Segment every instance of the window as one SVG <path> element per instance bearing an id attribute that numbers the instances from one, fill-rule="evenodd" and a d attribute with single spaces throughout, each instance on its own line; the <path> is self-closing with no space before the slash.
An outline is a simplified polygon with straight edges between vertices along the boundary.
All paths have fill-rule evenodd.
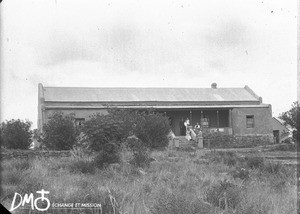
<path id="1" fill-rule="evenodd" d="M 208 118 L 201 118 L 201 119 L 200 123 L 203 128 L 208 128 L 209 126 L 209 122 Z"/>
<path id="2" fill-rule="evenodd" d="M 254 116 L 252 115 L 247 115 L 246 118 L 246 127 L 249 128 L 254 128 Z"/>
<path id="3" fill-rule="evenodd" d="M 84 125 L 83 124 L 85 120 L 84 118 L 76 118 L 75 121 L 75 125 L 78 126 Z"/>

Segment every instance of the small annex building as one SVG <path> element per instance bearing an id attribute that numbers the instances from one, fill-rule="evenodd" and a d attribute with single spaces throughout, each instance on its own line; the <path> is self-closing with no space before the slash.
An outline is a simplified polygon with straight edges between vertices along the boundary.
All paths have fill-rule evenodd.
<path id="1" fill-rule="evenodd" d="M 271 105 L 262 103 L 262 99 L 247 86 L 240 88 L 218 88 L 216 83 L 212 83 L 210 88 L 99 88 L 77 87 L 45 87 L 41 84 L 38 85 L 38 127 L 41 131 L 44 123 L 45 124 L 50 115 L 56 111 L 60 111 L 66 114 L 74 113 L 77 125 L 88 119 L 91 114 L 98 113 L 106 114 L 108 108 L 135 109 L 153 109 L 166 115 L 170 118 L 172 130 L 176 136 L 184 135 L 182 128 L 183 121 L 188 118 L 193 127 L 197 122 L 203 127 L 213 130 L 217 130 L 226 134 L 238 136 L 253 135 L 262 135 L 267 136 L 273 139 L 273 131 L 271 123 L 272 117 Z"/>
<path id="2" fill-rule="evenodd" d="M 285 141 L 286 139 L 291 138 L 292 138 L 292 132 L 291 128 L 284 125 L 284 121 L 279 118 L 275 117 L 273 117 L 272 120 L 272 124 L 274 139 L 275 143 L 281 143 Z"/>

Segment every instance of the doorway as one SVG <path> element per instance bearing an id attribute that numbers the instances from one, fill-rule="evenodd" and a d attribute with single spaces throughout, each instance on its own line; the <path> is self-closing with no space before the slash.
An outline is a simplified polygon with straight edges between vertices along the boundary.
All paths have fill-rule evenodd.
<path id="1" fill-rule="evenodd" d="M 280 142 L 279 134 L 279 130 L 273 130 L 273 134 L 275 141 L 276 144 L 279 144 Z"/>

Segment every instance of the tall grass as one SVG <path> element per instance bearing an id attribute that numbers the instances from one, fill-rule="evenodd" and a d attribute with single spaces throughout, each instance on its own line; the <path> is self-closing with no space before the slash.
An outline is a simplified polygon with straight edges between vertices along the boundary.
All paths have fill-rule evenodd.
<path id="1" fill-rule="evenodd" d="M 121 154 L 122 160 L 118 166 L 111 166 L 103 169 L 99 169 L 93 165 L 91 159 L 69 157 L 59 158 L 48 158 L 25 160 L 5 160 L 2 164 L 2 180 L 1 203 L 9 209 L 14 193 L 34 193 L 42 188 L 50 192 L 49 198 L 52 203 L 101 203 L 103 209 L 65 210 L 53 209 L 50 213 L 101 213 L 156 214 L 160 213 L 164 214 L 215 213 L 223 213 L 226 208 L 228 213 L 250 214 L 269 213 L 278 213 L 289 214 L 296 209 L 296 182 L 295 171 L 282 166 L 272 165 L 272 163 L 260 163 L 255 167 L 248 167 L 249 177 L 246 181 L 238 177 L 234 178 L 231 171 L 243 166 L 240 158 L 234 154 L 221 154 L 222 158 L 218 158 L 216 153 L 206 154 L 201 152 L 167 151 L 156 151 L 151 153 L 156 161 L 150 163 L 150 167 L 142 170 L 128 163 L 129 154 Z M 201 162 L 202 158 L 215 159 L 206 163 Z M 17 214 L 25 210 L 18 209 Z"/>

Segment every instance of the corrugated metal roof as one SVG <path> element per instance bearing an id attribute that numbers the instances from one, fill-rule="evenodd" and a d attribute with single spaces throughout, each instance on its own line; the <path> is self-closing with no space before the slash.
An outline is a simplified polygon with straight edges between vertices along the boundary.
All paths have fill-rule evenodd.
<path id="1" fill-rule="evenodd" d="M 87 106 L 89 105 L 83 106 L 60 106 L 62 105 L 54 106 L 45 106 L 46 109 L 105 109 L 109 108 L 128 109 L 218 109 L 243 108 L 269 108 L 270 105 L 266 104 L 254 105 L 256 104 L 252 105 L 170 105 L 166 106 L 154 105 L 150 106 L 150 105 L 143 106 L 137 105 L 133 105 L 127 106 L 129 105 L 124 106 L 120 105 L 114 106 L 102 106 L 104 105 L 98 106 Z"/>
<path id="2" fill-rule="evenodd" d="M 185 102 L 210 101 L 258 101 L 258 99 L 245 88 L 219 88 L 215 89 L 209 88 L 94 88 L 72 87 L 44 87 L 44 95 L 45 101 L 70 102 L 142 102 L 146 101 Z"/>

